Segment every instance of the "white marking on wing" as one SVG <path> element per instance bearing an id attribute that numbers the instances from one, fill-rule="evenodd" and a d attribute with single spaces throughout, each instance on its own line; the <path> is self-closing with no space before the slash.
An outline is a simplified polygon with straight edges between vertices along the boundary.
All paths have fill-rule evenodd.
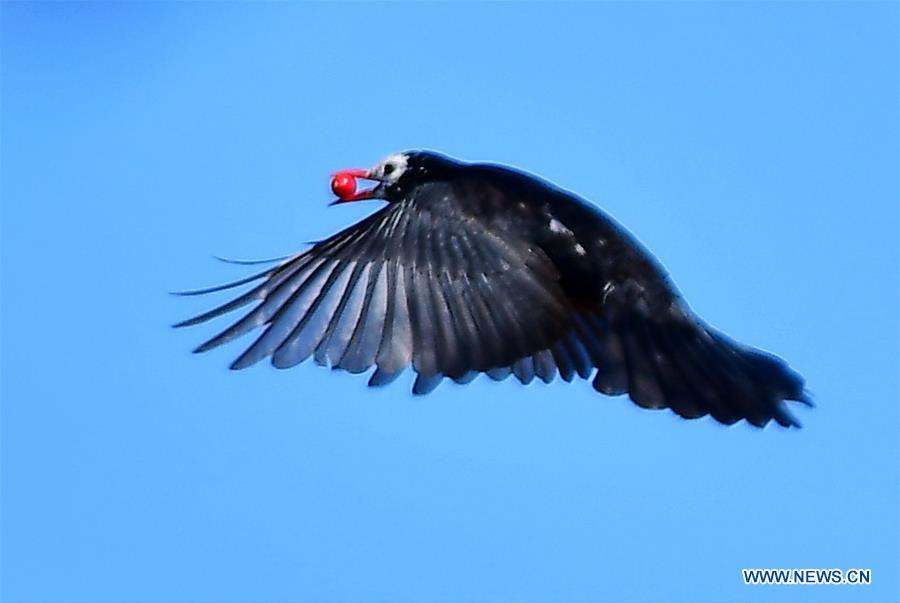
<path id="1" fill-rule="evenodd" d="M 562 223 L 554 218 L 551 218 L 549 225 L 551 231 L 555 233 L 569 235 L 567 236 L 572 236 L 574 233 Z"/>

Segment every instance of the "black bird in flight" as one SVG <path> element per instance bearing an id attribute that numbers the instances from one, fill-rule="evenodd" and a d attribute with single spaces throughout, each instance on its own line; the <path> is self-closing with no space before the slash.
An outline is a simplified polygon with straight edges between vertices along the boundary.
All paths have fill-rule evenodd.
<path id="1" fill-rule="evenodd" d="M 194 351 L 204 352 L 263 326 L 263 332 L 230 366 L 241 370 L 269 356 L 274 367 L 289 368 L 312 356 L 317 363 L 359 374 L 375 366 L 369 385 L 385 385 L 411 365 L 417 374 L 413 388 L 415 394 L 430 393 L 445 377 L 464 384 L 482 372 L 499 381 L 512 374 L 525 385 L 536 377 L 548 383 L 558 374 L 566 381 L 593 378 L 594 389 L 608 395 L 627 395 L 642 408 L 669 408 L 685 419 L 710 415 L 725 425 L 744 419 L 760 428 L 773 419 L 783 426 L 800 426 L 786 408 L 785 399 L 811 404 L 801 378 L 779 358 L 735 342 L 694 316 L 657 260 L 609 216 L 576 195 L 532 175 L 501 165 L 462 162 L 434 152 L 414 151 L 391 155 L 368 170 L 346 170 L 335 175 L 331 185 L 340 203 L 377 198 L 387 203 L 369 217 L 260 273 L 226 285 L 184 293 L 198 295 L 258 282 L 253 288 L 224 305 L 175 326 L 195 325 L 255 303 L 246 315 Z M 356 192 L 356 178 L 377 182 L 373 188 Z"/>

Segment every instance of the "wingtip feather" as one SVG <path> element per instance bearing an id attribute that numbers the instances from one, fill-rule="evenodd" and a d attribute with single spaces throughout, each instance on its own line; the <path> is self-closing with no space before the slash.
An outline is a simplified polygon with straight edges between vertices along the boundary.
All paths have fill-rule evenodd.
<path id="1" fill-rule="evenodd" d="M 247 260 L 227 258 L 216 255 L 211 256 L 216 260 L 224 263 L 236 265 L 255 265 L 270 264 L 283 261 L 288 259 L 293 256 L 283 256 L 272 258 Z"/>

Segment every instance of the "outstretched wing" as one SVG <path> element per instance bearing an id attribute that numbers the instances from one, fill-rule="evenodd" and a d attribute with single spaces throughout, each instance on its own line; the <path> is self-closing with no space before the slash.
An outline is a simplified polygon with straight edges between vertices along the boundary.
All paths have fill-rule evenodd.
<path id="1" fill-rule="evenodd" d="M 266 271 L 233 283 L 187 294 L 204 294 L 257 282 L 253 288 L 230 302 L 176 326 L 195 325 L 255 303 L 249 313 L 195 350 L 202 353 L 259 328 L 263 332 L 231 365 L 239 370 L 270 356 L 274 366 L 285 369 L 312 357 L 318 363 L 358 373 L 375 366 L 370 385 L 388 383 L 410 365 L 417 371 L 414 393 L 428 393 L 446 376 L 463 384 L 482 372 L 497 380 L 513 375 L 521 381 L 590 378 L 596 390 L 609 395 L 626 394 L 644 408 L 669 408 L 686 419 L 709 415 L 727 425 L 742 419 L 761 427 L 773 419 L 783 425 L 799 425 L 786 409 L 785 399 L 810 403 L 802 379 L 780 359 L 735 342 L 701 322 L 680 299 L 655 260 L 608 217 L 569 194 L 505 169 L 481 166 L 474 180 L 459 179 L 456 186 L 426 185 L 415 195 L 386 206 L 362 221 Z"/>
<path id="2" fill-rule="evenodd" d="M 358 373 L 376 366 L 372 384 L 387 382 L 411 364 L 419 375 L 414 388 L 418 394 L 430 390 L 445 376 L 463 382 L 482 371 L 501 378 L 505 368 L 551 347 L 573 328 L 574 312 L 561 287 L 556 269 L 540 249 L 523 241 L 500 238 L 477 220 L 437 204 L 417 204 L 414 198 L 386 206 L 367 218 L 273 268 L 232 284 L 191 293 L 208 293 L 255 281 L 263 281 L 246 293 L 219 307 L 175 326 L 186 326 L 201 323 L 255 302 L 256 306 L 231 326 L 197 348 L 197 353 L 209 350 L 260 327 L 264 331 L 233 363 L 232 368 L 243 369 L 268 356 L 279 369 L 293 366 L 312 356 L 316 362 Z"/>

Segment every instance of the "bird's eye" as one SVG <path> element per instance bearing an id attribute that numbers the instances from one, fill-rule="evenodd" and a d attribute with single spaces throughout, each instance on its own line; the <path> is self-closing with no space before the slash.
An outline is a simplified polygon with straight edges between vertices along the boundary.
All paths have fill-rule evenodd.
<path id="1" fill-rule="evenodd" d="M 385 176 L 389 175 L 394 171 L 395 167 L 393 164 L 387 163 L 389 164 L 384 165 L 383 172 Z"/>

